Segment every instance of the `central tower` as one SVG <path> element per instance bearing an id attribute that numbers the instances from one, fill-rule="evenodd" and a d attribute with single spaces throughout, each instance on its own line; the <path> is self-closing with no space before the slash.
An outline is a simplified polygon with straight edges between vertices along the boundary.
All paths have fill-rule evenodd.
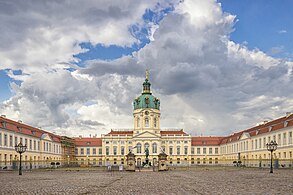
<path id="1" fill-rule="evenodd" d="M 148 131 L 155 134 L 160 134 L 160 100 L 154 96 L 153 96 L 150 88 L 151 84 L 149 81 L 149 77 L 148 70 L 146 70 L 146 74 L 144 83 L 143 84 L 143 90 L 141 95 L 135 99 L 133 103 L 134 109 L 133 113 L 134 117 L 134 134 L 139 134 Z"/>

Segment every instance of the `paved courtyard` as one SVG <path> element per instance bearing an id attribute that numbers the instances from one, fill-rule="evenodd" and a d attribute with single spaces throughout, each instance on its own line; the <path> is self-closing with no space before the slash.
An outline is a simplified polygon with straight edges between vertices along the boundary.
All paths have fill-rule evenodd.
<path id="1" fill-rule="evenodd" d="M 271 175 L 268 169 L 234 168 L 213 168 L 198 168 L 194 170 L 174 170 L 166 172 L 120 172 L 90 171 L 86 170 L 80 171 L 74 171 L 56 170 L 54 171 L 38 170 L 31 172 L 25 172 L 20 177 L 17 172 L 0 172 L 0 194 L 93 194 L 283 194 L 293 194 L 293 170 L 277 170 Z"/>

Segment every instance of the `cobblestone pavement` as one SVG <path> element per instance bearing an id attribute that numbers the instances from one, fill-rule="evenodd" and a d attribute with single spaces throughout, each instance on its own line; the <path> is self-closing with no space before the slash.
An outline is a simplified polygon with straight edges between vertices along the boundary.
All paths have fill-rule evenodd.
<path id="1" fill-rule="evenodd" d="M 268 169 L 237 168 L 199 168 L 194 170 L 176 170 L 165 172 L 119 172 L 91 171 L 59 171 L 61 170 L 51 171 L 39 170 L 31 172 L 25 172 L 20 177 L 17 172 L 0 172 L 0 194 L 80 194 L 158 194 L 283 194 L 293 194 L 293 170 L 275 170 L 273 174 L 270 174 Z"/>

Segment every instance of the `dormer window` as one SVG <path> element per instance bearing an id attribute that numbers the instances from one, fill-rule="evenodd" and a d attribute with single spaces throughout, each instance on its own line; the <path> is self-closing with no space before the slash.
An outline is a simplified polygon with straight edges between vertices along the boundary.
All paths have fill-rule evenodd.
<path id="1" fill-rule="evenodd" d="M 4 128 L 6 128 L 6 122 L 2 121 L 1 123 Z"/>
<path id="2" fill-rule="evenodd" d="M 18 132 L 22 132 L 22 127 L 20 127 L 18 125 L 17 129 L 20 131 Z"/>
<path id="3" fill-rule="evenodd" d="M 288 127 L 287 126 L 289 122 L 290 121 L 285 121 L 284 123 L 284 127 Z"/>
<path id="4" fill-rule="evenodd" d="M 154 128 L 158 127 L 157 126 L 157 120 L 158 119 L 154 118 Z"/>
<path id="5" fill-rule="evenodd" d="M 272 128 L 272 126 L 269 127 L 269 132 L 271 132 Z"/>

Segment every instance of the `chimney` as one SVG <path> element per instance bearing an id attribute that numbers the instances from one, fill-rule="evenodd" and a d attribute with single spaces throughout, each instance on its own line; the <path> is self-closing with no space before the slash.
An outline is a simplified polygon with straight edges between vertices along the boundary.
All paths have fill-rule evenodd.
<path id="1" fill-rule="evenodd" d="M 293 113 L 290 112 L 286 112 L 286 117 L 288 117 Z"/>

